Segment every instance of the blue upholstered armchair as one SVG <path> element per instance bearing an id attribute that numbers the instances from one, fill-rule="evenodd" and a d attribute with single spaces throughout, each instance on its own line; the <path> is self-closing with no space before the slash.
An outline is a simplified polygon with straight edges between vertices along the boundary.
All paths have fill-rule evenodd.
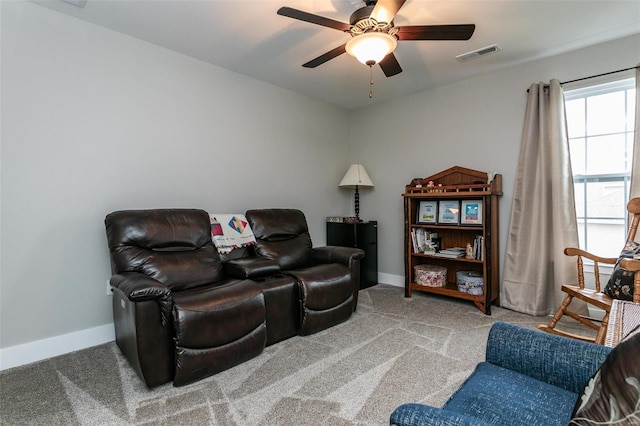
<path id="1" fill-rule="evenodd" d="M 420 404 L 405 404 L 398 407 L 391 415 L 390 424 L 395 426 L 503 425 L 507 426 L 522 425 L 541 425 L 545 426 L 566 425 L 570 422 L 573 409 L 580 393 L 610 352 L 610 348 L 498 322 L 492 326 L 487 342 L 486 361 L 479 364 L 473 373 L 440 409 Z"/>

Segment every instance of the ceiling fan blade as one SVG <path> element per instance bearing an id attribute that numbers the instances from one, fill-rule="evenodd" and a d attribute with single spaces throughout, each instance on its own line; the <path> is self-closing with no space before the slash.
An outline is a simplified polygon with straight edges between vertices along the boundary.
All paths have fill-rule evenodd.
<path id="1" fill-rule="evenodd" d="M 306 12 L 288 7 L 281 7 L 277 12 L 278 15 L 284 16 L 303 21 L 331 28 L 342 31 L 350 31 L 350 24 L 345 23 L 328 18 Z"/>
<path id="2" fill-rule="evenodd" d="M 333 49 L 302 65 L 303 67 L 310 68 L 314 68 L 342 54 L 346 52 L 346 43 Z"/>
<path id="3" fill-rule="evenodd" d="M 398 27 L 398 40 L 469 40 L 475 31 L 475 24 L 460 24 L 458 25 L 436 25 L 408 26 Z"/>
<path id="4" fill-rule="evenodd" d="M 370 17 L 374 19 L 379 22 L 391 23 L 393 19 L 406 0 L 378 0 L 372 12 Z"/>
<path id="5" fill-rule="evenodd" d="M 400 73 L 402 69 L 397 60 L 395 56 L 392 52 L 380 61 L 379 64 L 386 77 L 390 77 Z"/>

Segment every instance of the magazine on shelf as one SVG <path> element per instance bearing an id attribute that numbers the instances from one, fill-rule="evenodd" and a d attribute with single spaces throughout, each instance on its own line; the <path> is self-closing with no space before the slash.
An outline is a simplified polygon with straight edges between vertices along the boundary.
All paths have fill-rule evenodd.
<path id="1" fill-rule="evenodd" d="M 433 256 L 439 257 L 450 258 L 460 258 L 464 256 L 464 253 L 450 253 L 442 251 L 441 251 L 433 254 Z"/>
<path id="2" fill-rule="evenodd" d="M 455 254 L 462 253 L 463 255 L 466 251 L 466 249 L 461 247 L 451 247 L 453 248 L 449 248 L 441 250 L 440 252 L 444 253 Z"/>
<path id="3" fill-rule="evenodd" d="M 451 247 L 453 248 L 449 248 L 441 250 L 437 253 L 436 252 L 436 256 L 454 258 L 459 258 L 465 256 L 466 252 L 466 248 L 456 247 Z"/>

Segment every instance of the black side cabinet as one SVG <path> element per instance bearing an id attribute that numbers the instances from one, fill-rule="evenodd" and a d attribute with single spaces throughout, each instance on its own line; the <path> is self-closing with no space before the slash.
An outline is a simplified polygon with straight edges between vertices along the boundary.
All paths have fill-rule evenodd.
<path id="1" fill-rule="evenodd" d="M 360 290 L 378 284 L 377 248 L 377 221 L 370 221 L 366 222 L 350 223 L 327 222 L 327 245 L 361 248 L 365 252 L 365 256 L 361 261 L 361 271 Z"/>

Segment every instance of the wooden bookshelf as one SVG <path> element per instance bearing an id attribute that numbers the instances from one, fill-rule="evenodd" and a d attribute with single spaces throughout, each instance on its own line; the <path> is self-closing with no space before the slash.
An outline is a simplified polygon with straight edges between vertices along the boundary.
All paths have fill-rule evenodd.
<path id="1" fill-rule="evenodd" d="M 404 199 L 405 233 L 405 297 L 411 297 L 413 291 L 417 291 L 447 296 L 472 301 L 483 313 L 490 315 L 491 303 L 499 307 L 499 264 L 498 201 L 502 193 L 502 175 L 496 174 L 490 178 L 487 173 L 456 166 L 422 179 L 414 179 L 405 189 L 402 195 Z M 423 253 L 420 248 L 416 249 L 412 236 L 416 230 L 423 230 L 438 234 L 443 249 L 454 247 L 466 247 L 467 242 L 473 244 L 481 238 L 481 247 L 477 247 L 473 254 L 480 258 L 447 258 Z M 446 206 L 442 201 L 457 202 L 459 206 L 473 206 L 480 205 L 482 211 L 476 216 L 471 217 L 459 207 L 457 223 L 442 223 L 453 219 L 437 212 L 434 222 L 425 223 L 417 219 L 421 201 L 436 202 L 438 206 Z M 415 265 L 429 265 L 445 267 L 447 271 L 447 284 L 442 287 L 429 287 L 416 283 L 414 276 Z M 459 271 L 469 271 L 481 275 L 483 280 L 482 295 L 477 295 L 459 291 L 456 282 L 456 276 Z M 461 223 L 461 217 L 473 221 L 477 223 Z"/>

